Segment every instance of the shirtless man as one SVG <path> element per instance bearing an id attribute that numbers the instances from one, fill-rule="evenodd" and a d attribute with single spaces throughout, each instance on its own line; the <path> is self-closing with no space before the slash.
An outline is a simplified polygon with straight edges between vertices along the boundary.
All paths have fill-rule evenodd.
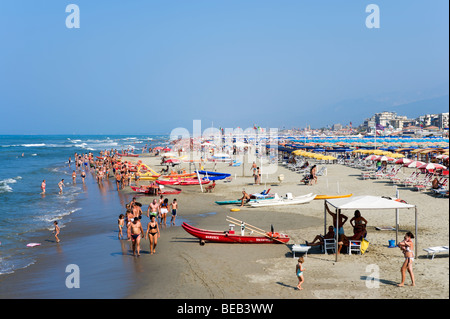
<path id="1" fill-rule="evenodd" d="M 151 218 L 150 217 L 150 215 L 157 217 L 159 208 L 159 205 L 156 199 L 154 199 L 149 205 L 147 211 L 147 217 Z"/>
<path id="2" fill-rule="evenodd" d="M 344 231 L 343 226 L 348 219 L 348 217 L 341 213 L 339 215 L 339 222 L 338 224 L 337 221 L 337 214 L 330 211 L 327 204 L 325 204 L 325 207 L 328 213 L 332 216 L 333 220 L 334 232 L 338 231 L 338 235 L 344 235 Z M 338 230 L 336 229 L 337 223 L 338 225 Z"/>
<path id="3" fill-rule="evenodd" d="M 136 252 L 138 257 L 139 255 L 140 257 L 140 241 L 144 236 L 144 232 L 141 224 L 138 218 L 134 218 L 133 222 L 132 222 L 128 225 L 129 231 L 131 235 L 132 243 L 133 256 L 136 256 Z"/>
<path id="4" fill-rule="evenodd" d="M 140 219 L 141 219 L 142 211 L 139 205 L 136 202 L 131 205 L 131 206 L 133 213 L 134 217 Z"/>
<path id="5" fill-rule="evenodd" d="M 245 201 L 245 203 L 246 203 L 250 201 L 250 195 L 244 191 L 242 191 L 243 195 L 244 196 L 240 199 L 241 201 L 241 206 L 239 207 L 243 207 Z"/>
<path id="6" fill-rule="evenodd" d="M 73 183 L 75 184 L 76 182 L 76 174 L 75 169 L 72 174 Z"/>
<path id="7" fill-rule="evenodd" d="M 176 199 L 173 199 L 173 201 L 171 205 L 172 216 L 171 220 L 171 224 L 174 225 L 175 225 L 175 221 L 177 213 L 178 205 L 178 203 Z"/>

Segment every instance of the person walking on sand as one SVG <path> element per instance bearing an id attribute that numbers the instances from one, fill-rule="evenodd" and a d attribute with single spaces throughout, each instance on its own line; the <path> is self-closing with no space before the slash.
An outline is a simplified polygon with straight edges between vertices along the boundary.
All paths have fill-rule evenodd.
<path id="1" fill-rule="evenodd" d="M 151 218 L 150 222 L 148 224 L 146 233 L 146 237 L 148 237 L 150 245 L 150 254 L 152 254 L 156 253 L 157 240 L 160 236 L 160 233 L 158 224 L 156 220 L 156 216 L 152 215 Z"/>
<path id="2" fill-rule="evenodd" d="M 133 256 L 140 256 L 140 244 L 141 236 L 143 239 L 144 235 L 144 232 L 141 224 L 138 218 L 134 218 L 132 223 L 130 223 L 128 227 L 131 235 L 132 243 Z"/>
<path id="3" fill-rule="evenodd" d="M 64 182 L 64 179 L 63 179 L 58 183 L 59 191 L 60 189 L 59 194 L 61 194 L 63 193 Z"/>
<path id="4" fill-rule="evenodd" d="M 300 257 L 296 266 L 296 273 L 298 280 L 298 284 L 296 288 L 299 290 L 300 290 L 304 289 L 300 286 L 304 283 L 304 278 L 303 271 L 306 269 L 303 267 L 304 259 L 303 257 Z"/>
<path id="5" fill-rule="evenodd" d="M 45 194 L 46 184 L 46 180 L 43 180 L 41 184 L 42 195 L 43 194 Z"/>
<path id="6" fill-rule="evenodd" d="M 60 227 L 59 229 L 58 222 L 56 221 L 54 221 L 54 225 L 55 227 L 53 232 L 55 235 L 56 242 L 59 243 L 60 241 L 59 237 L 58 236 L 60 232 Z"/>
<path id="7" fill-rule="evenodd" d="M 173 202 L 171 204 L 171 210 L 172 214 L 171 221 L 171 225 L 175 225 L 175 220 L 177 215 L 178 203 L 176 199 L 173 199 Z"/>
<path id="8" fill-rule="evenodd" d="M 147 217 L 151 218 L 151 216 L 155 216 L 156 217 L 158 215 L 159 205 L 156 199 L 152 199 L 154 200 L 149 204 L 147 211 Z"/>
<path id="9" fill-rule="evenodd" d="M 396 286 L 403 287 L 405 283 L 406 275 L 407 270 L 410 275 L 412 281 L 411 286 L 415 286 L 415 280 L 412 267 L 414 259 L 414 244 L 412 240 L 414 236 L 411 232 L 407 232 L 402 242 L 398 243 L 398 246 L 402 251 L 405 257 L 405 260 L 401 268 L 401 283 Z"/>
<path id="10" fill-rule="evenodd" d="M 123 239 L 123 234 L 122 230 L 124 226 L 124 215 L 122 214 L 119 215 L 118 224 L 119 231 L 118 235 L 118 239 Z"/>
<path id="11" fill-rule="evenodd" d="M 165 198 L 163 202 L 160 206 L 160 224 L 166 226 L 166 220 L 169 206 L 168 199 L 169 198 Z"/>

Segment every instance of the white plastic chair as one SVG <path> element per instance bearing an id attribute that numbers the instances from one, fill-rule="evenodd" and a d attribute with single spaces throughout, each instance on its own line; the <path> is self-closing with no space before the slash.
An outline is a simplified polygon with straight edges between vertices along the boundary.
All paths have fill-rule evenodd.
<path id="1" fill-rule="evenodd" d="M 327 253 L 328 255 L 328 249 L 330 249 L 334 252 L 332 253 L 336 253 L 336 241 L 333 237 L 332 239 L 323 239 L 323 242 L 322 249 L 326 255 Z"/>

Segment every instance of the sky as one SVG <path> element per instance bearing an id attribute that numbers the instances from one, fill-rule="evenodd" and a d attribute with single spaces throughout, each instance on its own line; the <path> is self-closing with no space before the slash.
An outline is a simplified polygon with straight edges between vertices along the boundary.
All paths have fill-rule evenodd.
<path id="1" fill-rule="evenodd" d="M 448 96 L 449 72 L 449 4 L 447 0 L 420 1 L 416 0 L 344 0 L 148 0 L 144 1 L 30 0 L 1 0 L 0 8 L 0 134 L 168 134 L 177 126 L 193 131 L 193 120 L 201 120 L 202 130 L 210 126 L 228 128 L 259 126 L 266 128 L 324 127 L 338 122 L 360 124 L 364 119 L 395 105 Z M 67 28 L 65 19 L 72 13 L 65 10 L 70 3 L 79 7 L 80 28 Z M 379 6 L 380 28 L 367 28 L 368 4 Z"/>

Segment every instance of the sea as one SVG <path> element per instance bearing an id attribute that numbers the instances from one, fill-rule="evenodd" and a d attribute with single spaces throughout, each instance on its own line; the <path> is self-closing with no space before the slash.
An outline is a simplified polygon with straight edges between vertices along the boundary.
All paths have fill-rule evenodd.
<path id="1" fill-rule="evenodd" d="M 39 247 L 28 247 L 30 243 L 46 244 L 41 238 L 47 238 L 47 243 L 52 243 L 54 238 L 52 234 L 54 227 L 53 222 L 57 221 L 63 235 L 66 226 L 70 224 L 74 217 L 92 214 L 85 211 L 87 206 L 82 203 L 90 197 L 89 192 L 95 191 L 99 192 L 93 176 L 89 173 L 84 185 L 78 176 L 78 182 L 73 184 L 71 174 L 75 170 L 74 153 L 83 154 L 91 152 L 96 156 L 103 150 L 134 150 L 135 154 L 140 154 L 144 146 L 151 147 L 168 145 L 168 135 L 125 136 L 105 135 L 84 135 L 80 136 L 68 135 L 41 135 L 19 136 L 5 135 L 0 137 L 0 277 L 34 265 L 40 256 Z M 63 194 L 59 194 L 58 182 L 64 178 L 65 182 Z M 46 194 L 41 194 L 41 182 L 46 179 Z M 109 187 L 110 192 L 115 192 L 114 187 Z"/>

